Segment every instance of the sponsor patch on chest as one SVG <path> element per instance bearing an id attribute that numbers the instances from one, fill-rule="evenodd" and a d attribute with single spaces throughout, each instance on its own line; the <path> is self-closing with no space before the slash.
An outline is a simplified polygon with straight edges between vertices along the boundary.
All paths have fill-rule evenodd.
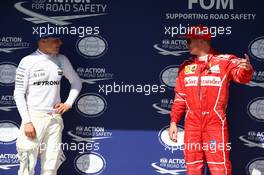
<path id="1" fill-rule="evenodd" d="M 58 75 L 63 75 L 63 69 L 60 67 L 58 67 L 57 71 Z"/>
<path id="2" fill-rule="evenodd" d="M 47 75 L 47 71 L 46 71 L 43 69 L 39 69 L 37 70 L 33 70 L 33 76 L 37 78 L 40 78 L 41 76 L 41 78 L 46 76 Z"/>
<path id="3" fill-rule="evenodd" d="M 202 76 L 200 82 L 201 86 L 221 86 L 221 78 L 216 76 Z M 185 87 L 194 86 L 198 86 L 199 82 L 199 80 L 198 76 L 191 76 L 189 77 L 185 77 L 184 79 Z"/>
<path id="4" fill-rule="evenodd" d="M 185 68 L 185 74 L 194 74 L 196 69 L 197 69 L 197 64 L 192 64 L 194 65 L 186 65 Z"/>
<path id="5" fill-rule="evenodd" d="M 209 64 L 209 70 L 207 70 L 211 73 L 220 73 L 220 69 L 219 65 L 215 65 L 211 66 Z"/>

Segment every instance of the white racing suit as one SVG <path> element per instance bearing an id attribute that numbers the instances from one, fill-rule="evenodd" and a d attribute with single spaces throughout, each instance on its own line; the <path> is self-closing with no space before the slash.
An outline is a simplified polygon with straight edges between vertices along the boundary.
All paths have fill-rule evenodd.
<path id="1" fill-rule="evenodd" d="M 63 154 L 60 148 L 63 126 L 63 122 L 61 115 L 55 114 L 54 106 L 59 103 L 61 103 L 60 92 L 61 78 L 63 76 L 69 80 L 71 87 L 68 98 L 64 103 L 72 106 L 80 91 L 82 86 L 81 81 L 77 73 L 76 73 L 67 57 L 61 54 L 49 55 L 42 53 L 39 49 L 37 51 L 23 58 L 20 62 L 16 72 L 15 88 L 14 93 L 14 98 L 16 102 L 17 108 L 22 119 L 22 122 L 20 130 L 20 134 L 17 140 L 17 146 L 18 156 L 21 162 L 21 166 L 18 175 L 34 175 L 34 170 L 39 152 L 41 152 L 41 161 L 42 175 L 55 175 L 58 168 L 62 162 L 60 159 Z M 24 124 L 28 123 L 32 122 L 36 130 L 37 138 L 32 140 L 25 136 L 24 129 Z"/>
<path id="2" fill-rule="evenodd" d="M 17 175 L 34 175 L 34 171 L 39 153 L 41 157 L 41 175 L 56 175 L 58 169 L 65 159 L 65 157 L 61 148 L 62 131 L 64 127 L 62 116 L 59 114 L 48 114 L 41 112 L 34 112 L 30 111 L 29 113 L 33 124 L 35 128 L 36 132 L 36 138 L 32 140 L 25 136 L 24 129 L 24 124 L 21 125 L 20 132 L 17 141 L 17 147 L 18 157 L 20 161 L 20 168 Z"/>

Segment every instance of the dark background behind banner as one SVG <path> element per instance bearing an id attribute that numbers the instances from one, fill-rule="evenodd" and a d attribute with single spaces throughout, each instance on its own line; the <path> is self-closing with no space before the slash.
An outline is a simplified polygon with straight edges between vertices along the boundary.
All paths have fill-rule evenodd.
<path id="1" fill-rule="evenodd" d="M 248 53 L 255 70 L 255 74 L 251 84 L 245 85 L 231 84 L 229 105 L 227 110 L 231 147 L 231 157 L 233 168 L 233 174 L 240 175 L 253 174 L 257 171 L 264 175 L 264 152 L 263 148 L 264 138 L 263 124 L 264 98 L 263 88 L 264 74 L 263 64 L 264 58 L 263 19 L 264 15 L 262 1 L 225 1 L 234 4 L 234 8 L 216 9 L 217 2 L 226 2 L 218 0 L 205 1 L 201 0 L 193 4 L 193 8 L 189 10 L 188 5 L 191 1 L 177 1 L 173 0 L 161 1 L 117 1 L 93 0 L 89 3 L 77 1 L 51 1 L 47 0 L 39 1 L 34 0 L 23 3 L 23 7 L 48 17 L 92 14 L 97 12 L 52 12 L 44 10 L 32 9 L 32 4 L 54 4 L 61 5 L 100 4 L 107 5 L 105 15 L 68 20 L 72 24 L 64 25 L 64 27 L 99 27 L 99 33 L 80 37 L 76 34 L 68 34 L 64 35 L 61 52 L 69 58 L 73 66 L 83 80 L 83 88 L 72 110 L 64 115 L 64 121 L 63 142 L 72 145 L 71 150 L 64 150 L 67 159 L 60 169 L 58 174 L 64 175 L 83 174 L 127 175 L 180 174 L 185 174 L 182 151 L 174 150 L 168 143 L 165 138 L 161 136 L 169 122 L 169 113 L 171 102 L 174 98 L 173 87 L 169 87 L 168 83 L 176 79 L 177 66 L 190 56 L 185 52 L 178 55 L 172 55 L 179 51 L 186 50 L 183 40 L 178 35 L 172 36 L 165 32 L 165 28 L 203 24 L 209 27 L 231 27 L 231 34 L 217 35 L 212 42 L 213 47 L 220 52 L 234 54 L 242 58 L 244 53 Z M 0 112 L 0 132 L 0 174 L 7 175 L 15 175 L 18 168 L 14 139 L 11 132 L 17 131 L 16 127 L 21 121 L 12 97 L 14 88 L 12 81 L 14 70 L 11 65 L 18 65 L 20 60 L 25 56 L 35 51 L 37 46 L 32 27 L 45 27 L 49 24 L 56 27 L 50 22 L 38 24 L 23 19 L 31 17 L 17 10 L 13 5 L 21 1 L 15 0 L 9 0 L 0 2 L 1 31 L 0 59 L 0 93 L 1 97 Z M 234 20 L 228 19 L 217 20 L 207 19 L 166 19 L 166 13 L 208 14 L 255 14 L 255 18 Z M 85 47 L 93 46 L 99 52 L 98 40 L 104 42 L 104 51 L 95 58 L 81 53 L 77 43 L 86 40 Z M 117 85 L 128 85 L 145 88 L 145 92 L 139 89 L 135 92 L 111 92 L 107 94 L 99 89 L 109 87 Z M 65 78 L 62 83 L 62 100 L 66 100 L 70 86 Z M 82 74 L 87 68 L 103 68 L 103 72 L 99 73 L 90 69 L 88 72 L 96 77 L 87 77 Z M 181 41 L 180 43 L 166 48 L 163 41 Z M 204 2 L 206 6 L 215 2 L 211 9 L 203 9 L 200 4 Z M 85 151 L 73 149 L 83 144 L 88 145 Z M 23 39 L 19 42 L 6 41 L 7 37 Z M 97 127 L 97 129 L 88 129 L 85 135 L 84 127 Z M 93 44 L 85 39 L 97 39 Z M 149 94 L 149 86 L 155 89 Z M 90 137 L 87 133 L 93 134 L 92 141 Z M 81 98 L 85 104 L 80 104 Z M 19 47 L 15 44 L 22 43 Z M 110 79 L 106 74 L 111 74 Z M 179 126 L 183 126 L 183 120 Z M 156 46 L 164 51 L 158 50 Z M 74 137 L 68 133 L 73 133 Z M 86 110 L 82 110 L 84 106 Z"/>

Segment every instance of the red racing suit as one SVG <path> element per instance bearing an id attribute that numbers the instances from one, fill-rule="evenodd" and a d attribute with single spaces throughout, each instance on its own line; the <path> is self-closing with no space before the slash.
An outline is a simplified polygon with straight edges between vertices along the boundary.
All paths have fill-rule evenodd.
<path id="1" fill-rule="evenodd" d="M 230 143 L 228 143 L 228 130 L 225 111 L 227 106 L 229 93 L 229 85 L 231 80 L 244 84 L 249 82 L 253 73 L 253 69 L 251 65 L 249 70 L 238 67 L 239 60 L 236 56 L 227 54 L 220 55 L 214 54 L 209 54 L 206 61 L 201 61 L 196 57 L 194 57 L 190 60 L 186 61 L 180 66 L 175 88 L 175 98 L 172 107 L 171 116 L 171 122 L 179 122 L 183 114 L 186 112 L 184 128 L 185 131 L 184 136 L 184 154 L 188 175 L 203 175 L 205 162 L 207 162 L 211 175 L 231 175 L 231 163 L 229 159 L 229 151 L 231 147 Z"/>

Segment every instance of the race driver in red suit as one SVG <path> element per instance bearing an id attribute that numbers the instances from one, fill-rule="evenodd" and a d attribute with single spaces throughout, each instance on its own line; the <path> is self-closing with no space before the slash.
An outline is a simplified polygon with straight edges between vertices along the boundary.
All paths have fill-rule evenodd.
<path id="1" fill-rule="evenodd" d="M 175 93 L 175 98 L 172 106 L 172 110 L 170 115 L 171 119 L 169 131 L 170 139 L 177 143 L 177 124 L 180 120 L 183 114 L 186 113 L 185 117 L 184 132 L 184 154 L 188 175 L 203 175 L 205 163 L 208 165 L 211 175 L 231 175 L 231 163 L 229 159 L 229 151 L 232 147 L 228 141 L 228 128 L 226 118 L 226 109 L 228 101 L 229 91 L 229 85 L 231 80 L 242 84 L 248 83 L 251 79 L 253 69 L 249 62 L 249 58 L 245 53 L 245 58 L 239 58 L 234 55 L 228 54 L 218 54 L 213 51 L 210 44 L 211 39 L 211 35 L 208 28 L 204 26 L 197 26 L 191 28 L 190 32 L 186 35 L 188 48 L 191 54 L 194 55 L 191 59 L 186 61 L 180 66 L 176 82 Z"/>

